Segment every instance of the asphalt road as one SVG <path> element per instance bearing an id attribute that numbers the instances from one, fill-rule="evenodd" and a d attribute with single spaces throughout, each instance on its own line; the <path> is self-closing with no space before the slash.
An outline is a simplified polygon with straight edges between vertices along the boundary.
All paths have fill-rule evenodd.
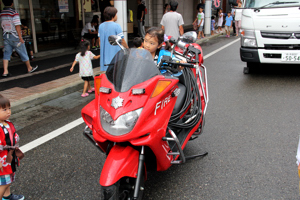
<path id="1" fill-rule="evenodd" d="M 194 155 L 208 150 L 208 156 L 191 160 L 182 165 L 175 165 L 166 171 L 149 174 L 145 187 L 145 200 L 183 199 L 283 199 L 299 199 L 299 182 L 295 157 L 299 138 L 299 124 L 300 114 L 298 110 L 300 106 L 300 72 L 296 66 L 266 66 L 252 74 L 244 75 L 243 68 L 247 65 L 239 60 L 239 41 L 230 46 L 208 58 L 204 62 L 208 72 L 208 85 L 210 100 L 206 115 L 206 123 L 203 134 L 197 139 L 188 143 L 184 151 L 186 155 Z M 25 195 L 26 199 L 91 199 L 95 200 L 100 198 L 99 176 L 106 156 L 102 154 L 83 137 L 82 132 L 84 125 L 82 124 L 58 137 L 28 152 L 17 172 L 16 182 L 12 186 L 12 192 Z M 12 116 L 11 120 L 18 126 L 21 139 L 21 146 L 54 130 L 80 117 L 80 110 L 92 97 L 82 99 L 79 92 L 68 95 L 62 99 L 54 100 L 22 113 Z M 213 51 L 236 39 L 221 37 L 202 44 L 204 55 Z"/>

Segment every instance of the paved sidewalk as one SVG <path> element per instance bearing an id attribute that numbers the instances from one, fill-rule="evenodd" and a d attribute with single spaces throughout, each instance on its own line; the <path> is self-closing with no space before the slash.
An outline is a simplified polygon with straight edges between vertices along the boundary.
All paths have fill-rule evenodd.
<path id="1" fill-rule="evenodd" d="M 1 91 L 1 94 L 5 96 L 11 100 L 12 108 L 12 112 L 16 113 L 41 104 L 60 97 L 83 89 L 83 82 L 77 73 L 66 77 L 58 79 L 28 88 L 15 87 L 7 90 Z M 197 40 L 197 43 L 200 44 L 209 40 L 210 39 L 220 36 L 222 34 L 214 34 L 216 35 L 206 37 L 202 39 Z M 95 75 L 100 73 L 100 69 L 101 68 L 97 67 L 93 69 Z M 60 55 L 64 52 L 57 52 L 50 55 L 51 56 Z M 43 59 L 43 55 L 41 53 L 37 59 Z M 49 53 L 45 53 L 44 57 L 49 57 L 49 55 Z M 69 50 L 68 53 L 72 53 Z"/>

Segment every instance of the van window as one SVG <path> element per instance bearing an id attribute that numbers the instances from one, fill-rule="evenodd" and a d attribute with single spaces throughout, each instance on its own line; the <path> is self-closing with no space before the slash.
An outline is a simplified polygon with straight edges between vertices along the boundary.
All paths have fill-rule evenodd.
<path id="1" fill-rule="evenodd" d="M 289 7 L 300 6 L 300 0 L 246 0 L 245 3 L 245 8 L 263 8 L 280 7 Z"/>

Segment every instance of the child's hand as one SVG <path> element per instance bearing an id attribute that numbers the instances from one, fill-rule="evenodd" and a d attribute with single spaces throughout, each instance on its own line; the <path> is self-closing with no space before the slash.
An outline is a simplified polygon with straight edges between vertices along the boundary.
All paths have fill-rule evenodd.
<path id="1" fill-rule="evenodd" d="M 74 68 L 75 67 L 71 67 L 70 70 L 70 72 L 73 72 Z"/>
<path id="2" fill-rule="evenodd" d="M 2 173 L 3 171 L 3 167 L 1 161 L 0 163 L 0 169 Z"/>
<path id="3" fill-rule="evenodd" d="M 185 68 L 183 66 L 179 66 L 179 70 L 183 70 Z M 180 63 L 188 63 L 186 61 L 182 60 L 181 59 Z"/>
<path id="4" fill-rule="evenodd" d="M 300 170 L 300 165 L 298 165 L 298 170 Z"/>

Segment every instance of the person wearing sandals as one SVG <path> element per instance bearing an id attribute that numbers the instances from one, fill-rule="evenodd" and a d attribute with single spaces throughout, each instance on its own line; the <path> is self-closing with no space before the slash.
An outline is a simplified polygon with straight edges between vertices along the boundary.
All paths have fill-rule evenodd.
<path id="1" fill-rule="evenodd" d="M 70 70 L 70 72 L 73 72 L 75 66 L 79 61 L 79 75 L 84 81 L 84 87 L 83 92 L 81 96 L 84 97 L 90 96 L 89 95 L 90 92 L 91 94 L 94 90 L 95 89 L 91 87 L 90 81 L 94 80 L 93 75 L 93 71 L 91 59 L 99 59 L 100 57 L 100 55 L 96 56 L 90 51 L 90 42 L 86 40 L 82 40 L 80 44 L 81 50 L 76 56 L 74 61 Z"/>
<path id="2" fill-rule="evenodd" d="M 31 66 L 27 52 L 24 41 L 22 37 L 21 27 L 21 23 L 19 14 L 13 9 L 13 4 L 14 6 L 13 0 L 2 0 L 3 3 L 5 7 L 4 8 L 1 12 L 0 14 L 1 26 L 3 30 L 4 49 L 3 50 L 3 66 L 4 70 L 2 76 L 2 77 L 6 77 L 11 76 L 11 75 L 8 70 L 8 64 L 10 60 L 13 50 L 14 48 L 16 51 L 19 55 L 22 61 L 25 62 L 27 69 L 28 73 L 32 73 L 34 71 L 39 67 L 37 66 L 33 67 Z"/>
<path id="3" fill-rule="evenodd" d="M 19 195 L 11 194 L 10 187 L 12 183 L 15 180 L 16 166 L 19 166 L 19 161 L 25 156 L 19 148 L 19 142 L 20 138 L 16 132 L 14 125 L 8 120 L 11 115 L 11 108 L 9 99 L 8 99 L 0 94 L 0 198 L 3 200 L 23 200 L 25 199 L 23 195 Z"/>

